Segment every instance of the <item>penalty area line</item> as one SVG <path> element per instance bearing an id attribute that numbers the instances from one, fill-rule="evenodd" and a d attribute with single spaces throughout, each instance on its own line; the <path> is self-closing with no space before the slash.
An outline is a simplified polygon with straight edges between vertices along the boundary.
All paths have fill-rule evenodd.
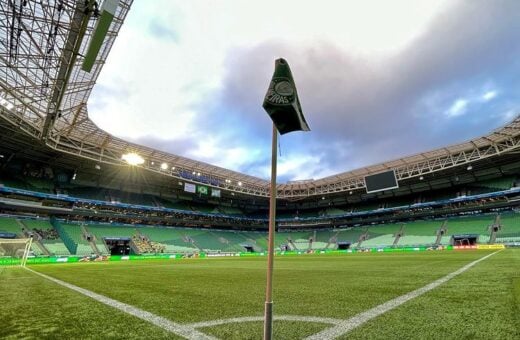
<path id="1" fill-rule="evenodd" d="M 480 262 L 501 251 L 499 250 L 476 260 L 449 274 L 420 288 L 386 302 L 364 312 L 358 314 L 346 320 L 335 326 L 306 338 L 304 340 L 315 340 L 334 339 L 345 334 L 371 320 L 389 311 L 398 307 L 403 304 L 428 292 L 445 283 L 455 277 L 463 273 Z"/>
<path id="2" fill-rule="evenodd" d="M 89 290 L 68 283 L 25 267 L 25 269 L 35 274 L 62 286 L 77 292 L 118 310 L 153 324 L 165 330 L 189 339 L 214 340 L 215 338 L 207 335 L 198 331 L 192 327 L 173 322 L 165 318 L 135 307 L 93 292 Z"/>

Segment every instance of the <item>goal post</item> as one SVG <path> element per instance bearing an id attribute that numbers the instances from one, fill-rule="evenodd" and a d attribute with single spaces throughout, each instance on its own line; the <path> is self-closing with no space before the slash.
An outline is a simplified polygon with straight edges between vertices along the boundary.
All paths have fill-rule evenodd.
<path id="1" fill-rule="evenodd" d="M 27 262 L 27 259 L 31 249 L 32 243 L 32 238 L 12 239 L 0 238 L 0 258 L 6 258 L 19 259 L 20 266 L 25 267 Z"/>

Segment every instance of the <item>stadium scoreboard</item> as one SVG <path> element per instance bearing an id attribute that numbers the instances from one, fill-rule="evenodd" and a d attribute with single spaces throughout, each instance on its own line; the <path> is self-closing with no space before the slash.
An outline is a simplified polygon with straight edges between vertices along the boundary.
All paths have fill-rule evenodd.
<path id="1" fill-rule="evenodd" d="M 396 176 L 394 170 L 384 172 L 364 177 L 365 185 L 367 193 L 372 193 L 387 190 L 395 189 L 399 187 Z"/>

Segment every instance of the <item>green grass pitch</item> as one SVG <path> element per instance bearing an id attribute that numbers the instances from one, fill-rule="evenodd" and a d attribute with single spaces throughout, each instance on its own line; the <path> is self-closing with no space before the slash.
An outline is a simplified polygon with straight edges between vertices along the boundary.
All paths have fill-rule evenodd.
<path id="1" fill-rule="evenodd" d="M 59 265 L 34 265 L 31 269 L 156 314 L 181 324 L 250 316 L 263 316 L 266 258 L 212 258 L 208 259 L 164 260 L 129 262 L 83 263 Z M 489 253 L 481 250 L 410 253 L 363 253 L 343 255 L 311 255 L 275 258 L 274 315 L 295 315 L 346 319 L 438 279 Z M 439 287 L 376 318 L 340 337 L 346 339 L 520 339 L 520 250 L 507 249 L 483 261 Z M 0 268 L 0 338 L 13 339 L 173 339 L 180 338 L 156 326 L 107 306 L 20 268 Z M 241 322 L 202 328 L 198 331 L 223 339 L 262 339 L 262 322 Z M 297 321 L 274 321 L 274 335 L 276 339 L 302 339 L 331 326 L 326 324 Z"/>

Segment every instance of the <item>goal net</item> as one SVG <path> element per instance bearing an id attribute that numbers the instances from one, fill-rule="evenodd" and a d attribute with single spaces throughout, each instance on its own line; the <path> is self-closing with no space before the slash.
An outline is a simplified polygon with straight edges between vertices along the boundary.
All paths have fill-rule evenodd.
<path id="1" fill-rule="evenodd" d="M 19 259 L 20 266 L 25 266 L 27 261 L 28 256 L 31 248 L 32 242 L 32 238 L 20 239 L 8 239 L 0 238 L 0 259 L 4 258 L 13 259 Z"/>

